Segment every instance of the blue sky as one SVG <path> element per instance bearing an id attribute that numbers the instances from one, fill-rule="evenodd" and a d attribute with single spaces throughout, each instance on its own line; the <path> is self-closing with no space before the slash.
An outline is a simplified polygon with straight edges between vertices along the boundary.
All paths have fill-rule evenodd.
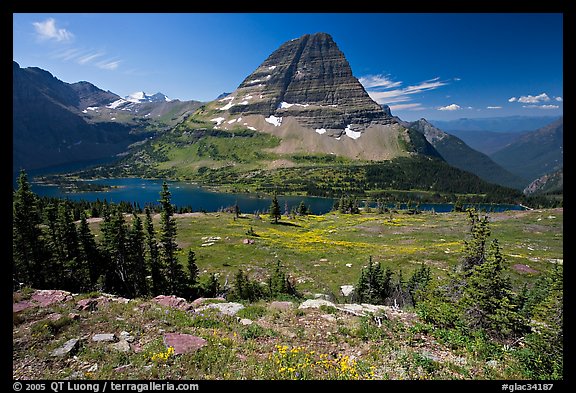
<path id="1" fill-rule="evenodd" d="M 351 64 L 353 73 L 377 102 L 389 104 L 394 114 L 405 120 L 415 120 L 423 117 L 432 120 L 519 115 L 532 116 L 563 114 L 563 14 L 551 13 L 497 13 L 415 13 L 401 14 L 321 13 L 309 14 L 255 13 L 213 14 L 123 13 L 43 14 L 13 13 L 13 59 L 23 67 L 35 66 L 48 70 L 59 79 L 71 83 L 84 80 L 124 97 L 134 91 L 161 92 L 174 99 L 210 101 L 223 92 L 231 92 L 271 53 L 286 41 L 308 33 L 325 32 L 330 33 Z"/>

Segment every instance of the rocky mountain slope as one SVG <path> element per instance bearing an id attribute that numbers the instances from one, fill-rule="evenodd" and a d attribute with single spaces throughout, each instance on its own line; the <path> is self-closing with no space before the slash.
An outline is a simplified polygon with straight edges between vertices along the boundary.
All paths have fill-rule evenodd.
<path id="1" fill-rule="evenodd" d="M 276 153 L 291 154 L 299 152 L 329 154 L 364 160 L 387 160 L 400 156 L 406 156 L 416 151 L 415 145 L 427 145 L 420 135 L 410 135 L 406 129 L 397 123 L 396 119 L 370 98 L 360 83 L 353 75 L 349 63 L 329 34 L 317 33 L 286 42 L 275 51 L 229 95 L 208 104 L 199 111 L 188 125 L 192 128 L 194 120 L 212 124 L 213 128 L 231 131 L 245 128 L 275 135 L 281 139 L 280 146 L 271 151 Z M 421 151 L 431 151 L 429 147 Z"/>
<path id="2" fill-rule="evenodd" d="M 148 133 L 172 126 L 182 120 L 184 116 L 199 106 L 200 102 L 190 101 L 186 102 L 161 100 L 141 102 L 130 102 L 122 108 L 110 107 L 110 104 L 122 100 L 119 96 L 109 91 L 104 91 L 86 81 L 69 84 L 61 81 L 47 71 L 35 67 L 23 68 L 13 61 L 13 167 L 17 172 L 20 168 L 32 169 L 113 156 L 124 151 L 133 143 L 145 139 Z"/>
<path id="3" fill-rule="evenodd" d="M 491 158 L 497 163 L 511 172 L 525 179 L 529 182 L 541 176 L 555 171 L 563 167 L 563 117 L 552 123 L 524 135 L 517 141 L 491 155 Z"/>
<path id="4" fill-rule="evenodd" d="M 423 118 L 417 121 L 408 123 L 403 123 L 406 127 L 419 132 L 425 136 L 427 141 L 431 144 L 447 163 L 457 168 L 473 173 L 488 182 L 518 189 L 522 189 L 526 185 L 524 180 L 518 176 L 512 174 L 494 162 L 486 155 L 475 150 L 470 147 L 460 139 L 435 127 Z"/>

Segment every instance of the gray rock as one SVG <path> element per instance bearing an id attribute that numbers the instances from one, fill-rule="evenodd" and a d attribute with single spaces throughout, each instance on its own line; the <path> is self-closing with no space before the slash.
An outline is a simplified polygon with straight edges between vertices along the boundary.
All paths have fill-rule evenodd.
<path id="1" fill-rule="evenodd" d="M 114 333 L 110 334 L 96 334 L 92 337 L 92 341 L 97 342 L 114 342 L 118 341 L 118 339 Z"/>
<path id="2" fill-rule="evenodd" d="M 128 341 L 126 342 L 132 343 L 135 339 L 129 332 L 123 331 L 120 334 L 120 339 L 123 340 Z"/>
<path id="3" fill-rule="evenodd" d="M 291 302 L 287 301 L 274 301 L 269 304 L 269 309 L 284 310 L 282 311 L 293 309 L 295 305 Z"/>
<path id="4" fill-rule="evenodd" d="M 348 313 L 353 315 L 360 316 L 364 316 L 370 314 L 384 315 L 385 311 L 389 309 L 389 307 L 380 305 L 375 305 L 363 303 L 364 304 L 343 304 L 335 306 L 337 309 Z"/>
<path id="5" fill-rule="evenodd" d="M 175 355 L 186 353 L 193 352 L 198 350 L 207 345 L 207 341 L 200 337 L 194 336 L 189 334 L 173 333 L 166 333 L 163 340 L 166 347 L 173 347 Z"/>
<path id="6" fill-rule="evenodd" d="M 191 303 L 193 307 L 199 307 L 205 304 L 206 302 L 211 301 L 217 301 L 226 302 L 226 299 L 221 297 L 211 298 L 207 298 L 201 297 L 196 299 Z"/>
<path id="7" fill-rule="evenodd" d="M 334 303 L 327 300 L 321 299 L 309 299 L 300 304 L 299 309 L 318 308 L 323 305 L 328 306 L 334 307 L 336 306 Z"/>
<path id="8" fill-rule="evenodd" d="M 343 296 L 347 297 L 352 294 L 354 290 L 354 286 L 352 285 L 342 285 L 340 288 L 341 292 L 343 295 Z"/>
<path id="9" fill-rule="evenodd" d="M 335 316 L 331 314 L 323 314 L 319 316 L 326 320 L 332 322 L 336 322 L 337 320 Z"/>
<path id="10" fill-rule="evenodd" d="M 330 296 L 326 294 L 316 293 L 315 295 L 314 293 L 314 298 L 317 299 L 322 299 L 330 301 Z"/>
<path id="11" fill-rule="evenodd" d="M 74 355 L 78 350 L 80 346 L 80 339 L 76 338 L 75 339 L 71 339 L 67 341 L 64 345 L 54 350 L 51 354 L 51 356 L 56 357 L 63 357 L 69 355 Z"/>
<path id="12" fill-rule="evenodd" d="M 205 306 L 197 309 L 197 311 L 201 311 L 210 308 L 217 309 L 220 313 L 228 315 L 233 316 L 239 311 L 245 307 L 241 303 L 229 302 L 227 303 L 212 303 Z"/>
<path id="13" fill-rule="evenodd" d="M 126 340 L 120 340 L 120 341 L 111 345 L 112 348 L 120 352 L 124 352 L 125 353 L 130 351 L 131 350 L 130 345 Z"/>
<path id="14" fill-rule="evenodd" d="M 489 360 L 491 361 L 487 361 L 486 364 L 488 366 L 494 368 L 498 366 L 498 362 L 495 360 Z"/>
<path id="15" fill-rule="evenodd" d="M 249 319 L 244 318 L 239 320 L 239 323 L 245 326 L 247 326 L 253 324 L 253 321 Z"/>

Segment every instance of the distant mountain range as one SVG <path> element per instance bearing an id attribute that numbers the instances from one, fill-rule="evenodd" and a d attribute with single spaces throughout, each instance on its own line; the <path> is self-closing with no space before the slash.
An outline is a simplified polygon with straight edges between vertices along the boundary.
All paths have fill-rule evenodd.
<path id="1" fill-rule="evenodd" d="M 111 92 L 102 90 L 86 81 L 69 84 L 57 79 L 49 72 L 36 67 L 22 68 L 13 61 L 13 170 L 32 169 L 52 166 L 72 162 L 83 161 L 109 157 L 126 151 L 131 144 L 141 141 L 154 132 L 174 125 L 186 115 L 202 104 L 194 101 L 183 102 L 170 100 L 161 93 L 153 95 L 135 94 L 123 99 Z"/>
<path id="2" fill-rule="evenodd" d="M 490 156 L 497 163 L 511 172 L 525 179 L 529 182 L 544 175 L 553 173 L 563 168 L 563 116 L 552 123 L 531 132 L 525 133 L 518 139 L 504 148 L 499 150 Z"/>
<path id="3" fill-rule="evenodd" d="M 509 132 L 517 132 L 532 131 L 545 126 L 551 123 L 559 118 L 559 116 L 505 116 L 501 117 L 479 118 L 463 118 L 455 120 L 428 120 L 431 124 L 447 132 L 460 131 L 472 131 Z"/>
<path id="4" fill-rule="evenodd" d="M 353 74 L 348 62 L 330 35 L 317 32 L 286 42 L 275 51 L 231 93 L 225 93 L 209 103 L 173 100 L 161 93 L 151 94 L 137 92 L 123 98 L 109 91 L 104 91 L 87 82 L 65 83 L 40 68 L 21 68 L 14 62 L 13 102 L 14 168 L 33 169 L 70 162 L 120 155 L 125 156 L 118 165 L 103 170 L 114 176 L 167 176 L 215 181 L 261 178 L 259 184 L 280 179 L 275 171 L 289 168 L 292 177 L 298 168 L 309 168 L 316 177 L 320 168 L 329 167 L 335 171 L 330 184 L 331 189 L 342 187 L 340 181 L 352 182 L 350 186 L 366 190 L 381 186 L 410 190 L 410 184 L 428 184 L 426 191 L 445 191 L 468 194 L 470 187 L 481 194 L 493 189 L 492 184 L 521 190 L 537 177 L 561 167 L 558 151 L 562 138 L 562 123 L 546 127 L 532 137 L 526 137 L 530 133 L 517 133 L 518 138 L 510 138 L 510 132 L 545 120 L 532 118 L 527 122 L 520 118 L 463 119 L 453 124 L 468 129 L 491 126 L 512 141 L 502 155 L 496 148 L 493 158 L 474 149 L 462 140 L 429 121 L 405 122 L 391 113 L 389 107 L 373 101 Z M 386 162 L 396 163 L 386 169 L 371 166 Z M 305 176 L 299 175 L 288 183 L 307 182 Z M 404 173 L 424 178 L 410 180 Z M 443 180 L 429 183 L 430 176 Z M 318 181 L 306 187 L 318 188 Z M 530 160 L 520 164 L 519 159 Z"/>
<path id="5" fill-rule="evenodd" d="M 455 167 L 475 174 L 486 181 L 497 184 L 517 189 L 521 189 L 526 185 L 526 181 L 520 177 L 511 173 L 496 163 L 486 155 L 470 147 L 460 139 L 441 130 L 434 126 L 424 119 L 409 123 L 404 123 L 406 127 L 417 131 L 425 135 L 426 139 L 440 154 L 447 163 Z"/>

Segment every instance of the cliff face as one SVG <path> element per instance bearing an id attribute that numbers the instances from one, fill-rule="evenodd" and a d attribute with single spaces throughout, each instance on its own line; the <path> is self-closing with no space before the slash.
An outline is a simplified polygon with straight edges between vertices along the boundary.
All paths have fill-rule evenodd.
<path id="1" fill-rule="evenodd" d="M 357 130 L 364 129 L 371 124 L 390 124 L 395 122 L 390 115 L 371 99 L 357 79 L 353 76 L 349 63 L 330 35 L 322 32 L 311 35 L 305 35 L 297 39 L 286 42 L 274 52 L 251 74 L 242 82 L 236 91 L 224 99 L 226 109 L 232 114 L 258 114 L 277 117 L 292 116 L 304 127 L 320 129 L 337 129 L 342 130 L 349 126 Z"/>

